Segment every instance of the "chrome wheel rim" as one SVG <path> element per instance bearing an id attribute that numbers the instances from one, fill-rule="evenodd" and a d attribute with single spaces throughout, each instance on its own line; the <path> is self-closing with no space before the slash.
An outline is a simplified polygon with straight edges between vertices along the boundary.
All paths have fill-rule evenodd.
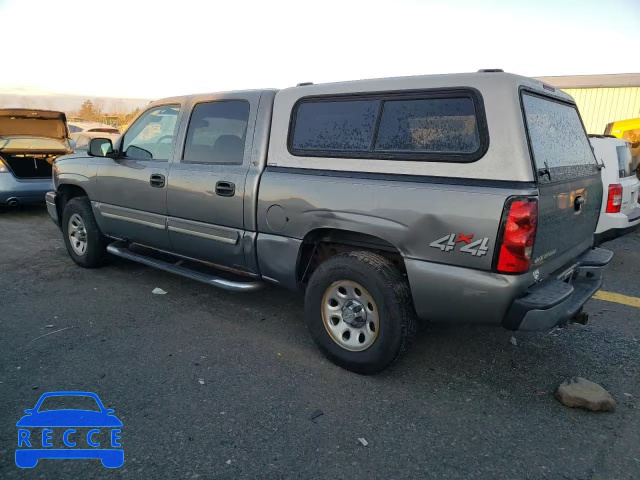
<path id="1" fill-rule="evenodd" d="M 334 342 L 344 349 L 351 351 L 362 351 L 372 346 L 379 334 L 379 318 L 377 306 L 373 298 L 367 290 L 355 281 L 340 280 L 330 285 L 325 292 L 322 302 L 322 317 L 325 328 Z"/>
<path id="2" fill-rule="evenodd" d="M 75 253 L 81 256 L 85 254 L 87 247 L 87 234 L 85 225 L 80 215 L 74 213 L 70 218 L 68 224 L 68 237 L 72 248 Z"/>

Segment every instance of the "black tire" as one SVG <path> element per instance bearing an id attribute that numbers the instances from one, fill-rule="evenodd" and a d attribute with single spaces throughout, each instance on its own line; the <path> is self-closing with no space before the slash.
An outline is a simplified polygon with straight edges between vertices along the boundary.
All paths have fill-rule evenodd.
<path id="1" fill-rule="evenodd" d="M 379 255 L 368 251 L 354 251 L 335 256 L 320 264 L 313 274 L 307 287 L 305 298 L 305 314 L 307 325 L 314 340 L 319 348 L 332 362 L 345 369 L 362 374 L 371 374 L 379 372 L 396 361 L 405 353 L 416 336 L 416 316 L 408 284 L 399 270 L 390 261 Z M 378 310 L 379 331 L 372 344 L 363 351 L 348 351 L 333 340 L 323 320 L 323 301 L 326 290 L 338 281 L 351 281 L 362 285 L 373 298 Z"/>
<path id="2" fill-rule="evenodd" d="M 108 243 L 107 239 L 102 235 L 94 217 L 89 199 L 85 196 L 73 198 L 66 203 L 62 217 L 62 228 L 63 236 L 67 250 L 74 262 L 80 266 L 86 268 L 94 268 L 102 265 L 107 261 L 107 257 L 106 247 Z M 86 248 L 83 254 L 76 252 L 72 246 L 69 234 L 69 221 L 75 213 L 82 219 L 86 233 Z"/>

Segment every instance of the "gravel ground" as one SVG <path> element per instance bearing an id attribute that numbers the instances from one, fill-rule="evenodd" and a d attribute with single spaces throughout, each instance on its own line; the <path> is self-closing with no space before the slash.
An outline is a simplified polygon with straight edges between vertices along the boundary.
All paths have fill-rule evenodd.
<path id="1" fill-rule="evenodd" d="M 91 478 L 104 476 L 134 478 L 360 478 L 623 479 L 640 477 L 640 309 L 592 299 L 586 307 L 592 318 L 587 327 L 575 325 L 553 333 L 516 333 L 517 345 L 510 344 L 512 333 L 498 328 L 423 326 L 416 343 L 404 360 L 376 376 L 359 376 L 336 367 L 321 356 L 305 330 L 301 295 L 273 288 L 250 294 L 232 294 L 130 262 L 117 260 L 107 267 L 90 271 L 77 267 L 68 257 L 59 232 L 41 207 L 0 213 L 0 478 Z M 95 391 L 123 422 L 124 467 L 113 470 L 104 469 L 98 460 L 42 460 L 32 471 L 15 467 L 16 423 L 26 408 L 32 408 L 42 393 L 57 390 Z M 616 413 L 593 413 L 564 407 L 553 398 L 553 391 L 565 378 L 581 375 L 605 386 L 619 403 Z M 606 244 L 617 252 L 602 289 L 640 298 L 640 235 L 634 234 Z M 155 286 L 168 291 L 166 295 L 152 295 Z M 312 420 L 317 409 L 324 413 Z M 368 440 L 365 448 L 357 438 Z"/>

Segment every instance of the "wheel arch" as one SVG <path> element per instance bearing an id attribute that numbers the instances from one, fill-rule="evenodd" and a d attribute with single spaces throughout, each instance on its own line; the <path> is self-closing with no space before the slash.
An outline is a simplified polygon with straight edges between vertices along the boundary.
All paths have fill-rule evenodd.
<path id="1" fill-rule="evenodd" d="M 58 185 L 57 190 L 59 195 L 56 206 L 58 211 L 59 218 L 62 218 L 63 213 L 65 207 L 69 200 L 74 198 L 88 195 L 85 189 L 78 185 L 73 183 L 63 183 Z"/>
<path id="2" fill-rule="evenodd" d="M 402 253 L 395 245 L 380 237 L 365 233 L 344 229 L 323 227 L 311 230 L 304 237 L 299 249 L 296 270 L 296 279 L 298 283 L 303 284 L 307 282 L 313 272 L 321 262 L 340 253 L 357 250 L 365 250 L 375 252 L 388 259 L 405 275 L 406 270 Z"/>

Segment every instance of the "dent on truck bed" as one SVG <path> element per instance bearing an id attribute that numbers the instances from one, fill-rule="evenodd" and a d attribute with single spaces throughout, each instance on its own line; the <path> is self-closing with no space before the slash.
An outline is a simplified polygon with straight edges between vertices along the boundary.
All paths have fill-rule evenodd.
<path id="1" fill-rule="evenodd" d="M 433 183 L 423 183 L 363 178 L 346 178 L 300 174 L 293 170 L 267 168 L 261 179 L 261 193 L 258 203 L 258 228 L 261 233 L 279 234 L 302 240 L 307 233 L 320 228 L 330 228 L 367 234 L 381 239 L 394 247 L 403 257 L 449 264 L 490 271 L 492 266 L 492 254 L 499 226 L 501 212 L 507 197 L 516 194 L 528 195 L 536 192 L 527 184 L 521 185 L 519 190 Z M 454 249 L 432 248 L 432 243 L 452 234 L 462 234 L 470 243 L 486 239 L 487 255 L 474 255 L 474 249 L 463 249 L 467 243 L 457 243 Z M 267 221 L 267 213 L 273 204 L 281 205 L 289 220 L 280 232 L 274 232 Z"/>

